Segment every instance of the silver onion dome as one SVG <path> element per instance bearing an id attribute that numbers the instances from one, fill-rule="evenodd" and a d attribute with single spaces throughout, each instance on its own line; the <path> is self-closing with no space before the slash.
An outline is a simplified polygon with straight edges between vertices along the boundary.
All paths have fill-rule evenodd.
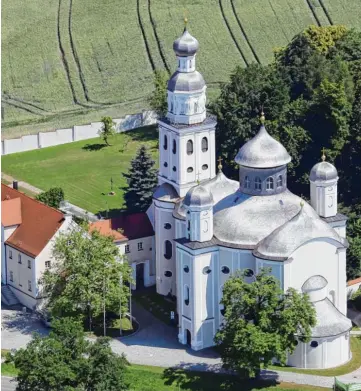
<path id="1" fill-rule="evenodd" d="M 338 174 L 336 168 L 330 163 L 325 161 L 326 157 L 324 153 L 323 152 L 322 158 L 322 162 L 320 162 L 313 166 L 310 173 L 310 181 L 324 181 L 333 180 L 338 178 Z"/>
<path id="2" fill-rule="evenodd" d="M 202 89 L 206 86 L 203 76 L 197 71 L 189 73 L 185 73 L 176 71 L 171 77 L 168 82 L 168 88 L 167 86 L 168 91 L 186 91 L 184 92 L 197 91 Z"/>
<path id="3" fill-rule="evenodd" d="M 212 195 L 207 189 L 200 185 L 199 185 L 190 189 L 187 193 L 184 199 L 183 204 L 187 207 L 200 207 L 213 206 L 213 199 Z"/>
<path id="4" fill-rule="evenodd" d="M 239 165 L 247 167 L 258 168 L 269 168 L 281 166 L 288 164 L 291 160 L 291 158 L 287 151 L 282 144 L 269 135 L 263 123 L 258 133 L 250 140 L 240 148 L 235 160 Z"/>
<path id="5" fill-rule="evenodd" d="M 175 52 L 177 56 L 188 57 L 188 56 L 192 56 L 197 52 L 199 48 L 199 44 L 198 40 L 191 35 L 185 27 L 183 35 L 173 42 L 173 49 Z"/>

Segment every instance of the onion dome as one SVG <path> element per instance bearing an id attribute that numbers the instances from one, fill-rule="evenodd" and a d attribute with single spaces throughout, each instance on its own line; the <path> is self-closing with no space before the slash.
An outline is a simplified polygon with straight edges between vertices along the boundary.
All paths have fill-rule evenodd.
<path id="1" fill-rule="evenodd" d="M 155 189 L 155 191 L 153 195 L 153 198 L 159 200 L 159 201 L 172 202 L 172 203 L 176 202 L 179 198 L 179 197 L 176 190 L 175 190 L 173 186 L 167 183 L 163 183 Z"/>
<path id="2" fill-rule="evenodd" d="M 320 162 L 313 166 L 310 173 L 310 181 L 325 181 L 338 179 L 338 174 L 336 168 L 330 163 L 325 161 L 326 157 L 324 153 L 323 152 L 322 158 L 322 162 Z"/>
<path id="3" fill-rule="evenodd" d="M 168 82 L 168 88 L 167 86 L 168 91 L 186 91 L 184 92 L 197 91 L 202 89 L 206 86 L 203 76 L 197 71 L 189 73 L 185 73 L 176 71 L 171 77 Z"/>
<path id="4" fill-rule="evenodd" d="M 213 199 L 212 195 L 207 189 L 200 185 L 199 185 L 190 189 L 185 196 L 183 204 L 187 207 L 189 208 L 194 207 L 204 207 L 213 206 Z"/>
<path id="5" fill-rule="evenodd" d="M 199 48 L 199 44 L 198 40 L 191 35 L 185 27 L 183 35 L 173 42 L 173 49 L 175 52 L 177 56 L 186 57 L 195 55 Z"/>
<path id="6" fill-rule="evenodd" d="M 253 253 L 256 257 L 273 260 L 287 260 L 296 249 L 310 240 L 318 238 L 329 238 L 339 243 L 339 246 L 345 246 L 346 243 L 329 224 L 320 219 L 316 212 L 311 208 L 304 209 L 304 202 L 301 200 L 301 207 L 299 211 L 295 216 L 271 233 L 259 243 Z"/>
<path id="7" fill-rule="evenodd" d="M 264 125 L 264 117 L 262 112 L 261 120 L 262 124 L 260 130 L 254 137 L 241 147 L 235 159 L 235 160 L 239 165 L 254 168 L 271 168 L 286 165 L 291 161 L 291 158 L 287 151 L 282 144 L 269 135 Z"/>
<path id="8" fill-rule="evenodd" d="M 303 284 L 302 289 L 303 293 L 307 293 L 311 291 L 320 290 L 326 287 L 328 283 L 326 279 L 322 276 L 318 275 L 316 275 L 311 277 Z"/>

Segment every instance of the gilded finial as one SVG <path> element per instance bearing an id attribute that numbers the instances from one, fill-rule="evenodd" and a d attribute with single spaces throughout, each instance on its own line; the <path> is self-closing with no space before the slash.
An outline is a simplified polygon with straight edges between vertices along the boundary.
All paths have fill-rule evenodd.
<path id="1" fill-rule="evenodd" d="M 201 174 L 200 170 L 197 175 L 196 173 L 197 179 L 196 181 L 198 186 L 200 183 L 200 179 L 199 178 Z"/>
<path id="2" fill-rule="evenodd" d="M 265 122 L 265 116 L 262 108 L 261 116 L 260 117 L 260 121 L 263 126 Z"/>
<path id="3" fill-rule="evenodd" d="M 188 11 L 184 10 L 184 20 L 183 18 L 184 22 L 184 28 L 187 29 L 188 18 L 187 17 L 187 12 Z"/>
<path id="4" fill-rule="evenodd" d="M 301 208 L 303 208 L 304 204 L 304 203 L 303 199 L 300 203 Z"/>
<path id="5" fill-rule="evenodd" d="M 321 158 L 323 162 L 326 160 L 325 149 L 324 147 L 322 150 L 322 157 Z"/>
<path id="6" fill-rule="evenodd" d="M 222 165 L 222 160 L 223 160 L 221 156 L 219 156 L 218 161 L 218 168 L 219 172 L 222 171 L 223 166 Z"/>

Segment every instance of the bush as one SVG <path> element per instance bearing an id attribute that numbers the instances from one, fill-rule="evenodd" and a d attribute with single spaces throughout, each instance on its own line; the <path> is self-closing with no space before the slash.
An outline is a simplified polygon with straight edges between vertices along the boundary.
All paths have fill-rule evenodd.
<path id="1" fill-rule="evenodd" d="M 62 188 L 58 187 L 53 187 L 55 188 L 51 188 L 47 191 L 40 194 L 36 197 L 36 199 L 51 207 L 55 208 L 59 208 L 60 204 L 60 202 L 64 200 L 64 192 Z"/>

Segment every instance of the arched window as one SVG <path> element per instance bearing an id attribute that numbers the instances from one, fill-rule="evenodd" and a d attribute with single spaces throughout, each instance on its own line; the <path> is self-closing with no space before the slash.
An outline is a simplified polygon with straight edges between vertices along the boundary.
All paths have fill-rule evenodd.
<path id="1" fill-rule="evenodd" d="M 335 305 L 335 291 L 333 290 L 332 289 L 329 293 L 329 297 L 331 302 Z"/>
<path id="2" fill-rule="evenodd" d="M 169 260 L 170 259 L 172 258 L 172 243 L 168 240 L 166 240 L 165 243 L 165 250 L 164 257 Z"/>
<path id="3" fill-rule="evenodd" d="M 186 265 L 183 270 L 184 270 L 185 273 L 189 273 L 189 267 Z"/>
<path id="4" fill-rule="evenodd" d="M 260 178 L 258 177 L 256 177 L 255 180 L 255 190 L 261 190 L 262 188 L 262 183 Z"/>
<path id="5" fill-rule="evenodd" d="M 202 152 L 207 152 L 208 150 L 208 139 L 205 137 L 203 137 L 201 143 Z"/>
<path id="6" fill-rule="evenodd" d="M 270 178 L 267 178 L 266 183 L 266 188 L 267 190 L 271 190 L 274 189 L 274 179 L 272 177 L 268 177 Z"/>
<path id="7" fill-rule="evenodd" d="M 244 186 L 246 189 L 250 188 L 250 180 L 248 176 L 245 177 Z"/>
<path id="8" fill-rule="evenodd" d="M 167 135 L 164 135 L 164 143 L 163 144 L 164 150 L 167 150 L 168 146 L 168 140 Z"/>
<path id="9" fill-rule="evenodd" d="M 189 303 L 189 296 L 190 298 L 189 292 L 189 288 L 186 284 L 184 287 L 184 299 L 185 305 L 187 305 L 188 307 Z"/>
<path id="10" fill-rule="evenodd" d="M 173 154 L 176 154 L 177 150 L 176 140 L 173 140 L 173 149 L 172 150 Z"/>
<path id="11" fill-rule="evenodd" d="M 314 348 L 318 347 L 318 345 L 319 345 L 317 341 L 312 341 L 310 344 L 310 346 Z"/>
<path id="12" fill-rule="evenodd" d="M 277 179 L 277 187 L 282 187 L 283 185 L 283 180 L 282 175 L 279 175 Z"/>
<path id="13" fill-rule="evenodd" d="M 192 68 L 192 60 L 190 60 L 190 68 Z"/>
<path id="14" fill-rule="evenodd" d="M 197 113 L 198 111 L 198 106 L 199 108 L 198 103 L 198 102 L 197 100 L 194 104 L 194 113 Z"/>
<path id="15" fill-rule="evenodd" d="M 187 143 L 187 155 L 192 155 L 193 153 L 193 142 L 192 140 L 188 140 Z"/>
<path id="16" fill-rule="evenodd" d="M 172 112 L 173 114 L 173 110 L 174 106 L 173 101 L 171 101 L 171 105 L 170 112 Z"/>

